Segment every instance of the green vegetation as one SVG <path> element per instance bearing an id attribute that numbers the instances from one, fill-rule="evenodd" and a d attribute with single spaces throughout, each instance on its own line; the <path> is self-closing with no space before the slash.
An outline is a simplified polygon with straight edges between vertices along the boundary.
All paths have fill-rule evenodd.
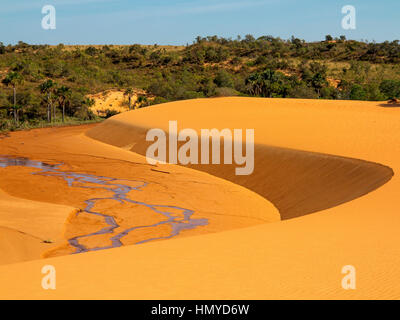
<path id="1" fill-rule="evenodd" d="M 31 45 L 21 42 L 13 46 L 0 44 L 0 128 L 15 129 L 39 125 L 99 120 L 90 110 L 93 101 L 86 96 L 110 89 L 123 89 L 132 108 L 176 100 L 223 96 L 248 96 L 368 100 L 383 100 L 400 98 L 400 41 L 371 43 L 348 40 L 343 36 L 335 39 L 329 35 L 321 42 L 307 43 L 303 40 L 293 37 L 289 40 L 265 36 L 255 39 L 251 34 L 243 38 L 227 39 L 215 36 L 203 38 L 199 36 L 193 44 L 181 47 L 143 46 L 139 45 L 121 46 L 63 46 Z M 140 97 L 140 103 L 132 105 L 133 88 L 143 89 L 155 98 Z"/>

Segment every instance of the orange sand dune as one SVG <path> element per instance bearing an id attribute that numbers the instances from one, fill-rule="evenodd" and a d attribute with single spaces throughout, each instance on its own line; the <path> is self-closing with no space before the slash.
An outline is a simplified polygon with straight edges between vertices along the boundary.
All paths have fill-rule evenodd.
<path id="1" fill-rule="evenodd" d="M 264 145 L 263 141 L 258 142 L 256 137 L 255 156 L 255 171 L 250 175 L 236 175 L 235 170 L 236 165 L 189 165 L 189 167 L 209 173 L 236 183 L 256 192 L 270 201 L 278 208 L 282 219 L 288 219 L 320 211 L 346 202 L 366 194 L 372 191 L 389 181 L 394 176 L 391 168 L 374 163 L 355 159 Z M 132 114 L 114 118 L 88 131 L 88 136 L 101 141 L 127 149 L 145 156 L 147 148 L 154 142 L 146 142 L 146 133 L 150 128 L 136 127 L 135 123 L 139 123 L 152 112 L 135 114 L 135 120 L 128 122 L 124 121 Z M 210 122 L 212 128 L 224 128 L 219 124 Z M 224 144 L 221 140 L 220 154 L 224 153 Z M 154 127 L 163 127 L 161 123 L 156 123 Z M 174 119 L 179 115 L 172 115 Z"/>
<path id="2" fill-rule="evenodd" d="M 42 252 L 62 241 L 62 233 L 67 216 L 77 211 L 72 207 L 58 205 L 47 203 L 31 201 L 12 197 L 0 190 L 0 264 L 4 264 L 30 260 L 39 259 Z M 45 241 L 50 242 L 46 244 Z"/>
<path id="3" fill-rule="evenodd" d="M 211 100 L 196 100 L 166 104 L 119 115 L 92 129 L 87 133 L 90 137 L 113 144 L 121 149 L 92 140 L 67 129 L 58 135 L 56 131 L 44 138 L 36 131 L 36 139 L 15 134 L 1 142 L 2 148 L 8 141 L 10 153 L 18 141 L 30 141 L 31 147 L 18 147 L 18 151 L 38 158 L 55 160 L 59 157 L 67 157 L 65 162 L 77 169 L 106 173 L 106 166 L 125 167 L 115 159 L 140 163 L 139 168 L 147 173 L 142 157 L 125 149 L 141 148 L 143 129 L 156 127 L 167 129 L 169 120 L 178 120 L 180 128 L 254 128 L 263 159 L 256 166 L 252 182 L 236 181 L 228 168 L 221 168 L 223 178 L 245 185 L 260 194 L 268 189 L 269 181 L 280 187 L 275 194 L 270 190 L 266 193 L 282 212 L 290 212 L 290 201 L 295 200 L 295 207 L 302 206 L 300 212 L 291 211 L 292 216 L 304 215 L 298 218 L 272 223 L 266 223 L 223 231 L 225 219 L 218 232 L 103 251 L 27 262 L 0 267 L 0 298 L 32 298 L 49 299 L 66 298 L 179 299 L 279 299 L 283 298 L 304 299 L 400 299 L 400 233 L 399 200 L 400 182 L 398 175 L 400 159 L 400 110 L 379 107 L 379 103 L 367 102 L 230 98 Z M 168 185 L 173 178 L 180 177 L 174 182 L 201 178 L 221 182 L 221 186 L 196 202 L 206 192 L 203 184 L 193 192 L 194 184 L 182 184 L 184 194 L 176 194 L 181 201 L 190 198 L 193 205 L 203 205 L 204 211 L 216 208 L 222 212 L 225 205 L 232 205 L 224 214 L 235 208 L 242 214 L 264 216 L 261 211 L 273 213 L 272 207 L 268 201 L 256 202 L 261 197 L 243 187 L 225 194 L 215 191 L 235 184 L 191 169 L 169 165 L 159 165 L 157 170 L 176 173 L 165 177 L 158 172 L 152 179 Z M 57 272 L 57 290 L 47 292 L 40 287 L 41 267 L 46 264 L 55 265 Z M 353 265 L 357 272 L 357 290 L 342 289 L 342 268 L 346 265 Z M 320 182 L 325 189 L 320 195 L 310 193 L 301 201 L 299 188 L 291 188 L 296 182 L 306 190 L 308 181 L 315 193 Z M 30 194 L 14 187 L 12 194 L 26 197 Z M 262 170 L 268 170 L 272 180 L 262 174 Z M 8 192 L 13 186 L 0 185 Z M 306 173 L 305 180 L 301 180 L 301 172 Z M 102 157 L 102 164 L 93 157 Z M 90 164 L 82 163 L 90 158 Z M 120 172 L 126 176 L 129 170 Z M 278 206 L 279 198 L 285 198 Z"/>
<path id="4" fill-rule="evenodd" d="M 209 224 L 190 230 L 184 230 L 176 237 L 183 237 L 257 225 L 281 220 L 277 209 L 262 197 L 242 187 L 210 175 L 180 167 L 169 167 L 165 169 L 149 165 L 142 156 L 89 139 L 83 133 L 89 126 L 79 127 L 44 129 L 12 133 L 10 137 L 1 141 L 1 153 L 19 157 L 28 157 L 34 160 L 41 160 L 47 163 L 64 163 L 61 170 L 124 179 L 132 179 L 131 186 L 142 185 L 138 181 L 146 181 L 149 185 L 140 190 L 128 193 L 134 200 L 153 204 L 175 206 L 194 210 L 193 219 L 207 219 Z M 0 211 L 0 218 L 4 215 L 4 226 L 13 227 L 16 223 L 19 230 L 43 236 L 43 240 L 53 239 L 54 245 L 41 247 L 43 257 L 52 257 L 74 253 L 74 248 L 67 243 L 68 239 L 92 233 L 108 226 L 103 218 L 82 212 L 77 216 L 73 208 L 84 210 L 86 199 L 110 197 L 112 193 L 102 190 L 80 188 L 81 184 L 75 183 L 76 188 L 70 188 L 63 179 L 30 174 L 40 170 L 19 166 L 0 169 L 1 174 L 0 187 L 13 196 L 31 200 L 29 203 L 43 202 L 59 204 L 61 208 L 72 206 L 68 213 L 61 216 L 51 206 L 39 205 L 43 213 L 27 208 L 23 199 L 15 203 L 10 199 L 4 201 L 4 210 Z M 82 240 L 81 243 L 93 248 L 110 246 L 112 236 L 132 227 L 152 224 L 164 220 L 163 216 L 144 206 L 132 204 L 122 206 L 116 201 L 104 200 L 98 202 L 92 210 L 105 212 L 114 217 L 119 225 L 113 234 L 94 236 Z M 165 237 L 171 233 L 171 224 L 163 226 L 134 231 L 122 238 L 122 243 L 127 246 L 147 239 Z M 10 250 L 0 251 L 4 263 L 30 260 L 33 256 L 20 252 L 20 260 L 9 260 Z M 59 229 L 45 221 L 46 216 L 58 216 Z M 52 228 L 52 234 L 48 233 L 48 228 Z M 177 218 L 184 217 L 177 212 Z M 231 199 L 234 194 L 241 195 Z M 118 183 L 128 183 L 121 180 Z M 92 184 L 95 188 L 100 186 Z"/>

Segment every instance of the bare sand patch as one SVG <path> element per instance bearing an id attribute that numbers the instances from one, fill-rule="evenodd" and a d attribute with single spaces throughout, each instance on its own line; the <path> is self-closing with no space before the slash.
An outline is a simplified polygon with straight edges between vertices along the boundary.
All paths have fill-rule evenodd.
<path id="1" fill-rule="evenodd" d="M 128 97 L 124 91 L 118 90 L 108 90 L 96 94 L 88 95 L 88 99 L 89 98 L 94 100 L 94 105 L 90 108 L 93 113 L 100 116 L 105 116 L 107 111 L 107 110 L 114 111 L 118 113 L 129 111 L 129 106 Z M 131 99 L 131 108 L 133 109 L 138 99 L 138 96 L 141 95 L 145 96 L 146 92 L 139 89 L 135 89 L 132 94 Z"/>
<path id="2" fill-rule="evenodd" d="M 0 264 L 14 263 L 18 262 L 31 260 L 40 258 L 42 252 L 62 243 L 63 239 L 62 235 L 65 222 L 69 215 L 73 215 L 76 211 L 73 207 L 26 200 L 10 196 L 0 190 L 0 227 L 1 231 L 0 244 Z"/>

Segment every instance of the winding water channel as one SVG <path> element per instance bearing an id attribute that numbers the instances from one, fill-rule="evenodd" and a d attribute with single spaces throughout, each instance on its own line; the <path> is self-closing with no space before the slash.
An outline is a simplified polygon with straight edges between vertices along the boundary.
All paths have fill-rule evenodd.
<path id="1" fill-rule="evenodd" d="M 39 161 L 30 160 L 25 158 L 17 158 L 6 156 L 0 156 L 0 168 L 4 168 L 12 166 L 19 166 L 40 169 L 40 171 L 33 172 L 30 174 L 64 179 L 70 188 L 103 189 L 112 193 L 112 197 L 98 198 L 93 198 L 85 200 L 86 207 L 83 211 L 89 214 L 99 216 L 103 218 L 107 226 L 96 232 L 68 239 L 69 244 L 75 248 L 75 253 L 82 253 L 119 247 L 123 245 L 121 239 L 133 231 L 140 229 L 156 227 L 163 225 L 168 225 L 172 228 L 170 234 L 164 237 L 159 237 L 149 238 L 136 243 L 141 244 L 152 241 L 164 239 L 169 239 L 179 235 L 181 231 L 207 225 L 208 219 L 192 219 L 194 211 L 180 207 L 146 203 L 132 199 L 128 194 L 133 190 L 145 192 L 148 182 L 107 177 L 60 170 L 61 164 L 52 165 Z M 104 200 L 112 200 L 122 204 L 126 204 L 130 203 L 147 207 L 156 213 L 160 214 L 160 221 L 150 225 L 134 226 L 116 234 L 116 230 L 120 227 L 113 216 L 103 212 L 92 211 L 96 203 Z M 88 248 L 79 241 L 84 238 L 88 238 L 109 233 L 110 237 L 111 245 L 103 247 Z M 138 186 L 133 187 L 123 182 L 130 183 L 135 182 Z M 136 214 L 133 209 L 132 215 Z M 176 214 L 177 210 L 180 214 Z"/>

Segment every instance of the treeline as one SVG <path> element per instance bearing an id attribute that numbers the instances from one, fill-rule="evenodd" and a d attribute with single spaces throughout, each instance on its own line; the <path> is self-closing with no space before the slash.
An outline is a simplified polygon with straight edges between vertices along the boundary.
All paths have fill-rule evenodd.
<path id="1" fill-rule="evenodd" d="M 375 100 L 386 100 L 400 96 L 400 46 L 398 41 L 379 43 L 370 43 L 346 40 L 344 36 L 335 39 L 328 35 L 325 41 L 309 43 L 293 37 L 289 40 L 266 36 L 256 39 L 249 34 L 242 40 L 239 36 L 236 40 L 221 38 L 215 36 L 203 38 L 198 37 L 195 42 L 178 53 L 159 50 L 152 53 L 152 68 L 162 70 L 156 74 L 149 88 L 156 95 L 170 100 L 229 95 L 244 95 L 268 97 L 330 99 Z"/>
<path id="2" fill-rule="evenodd" d="M 257 58 L 261 56 L 279 58 L 299 58 L 312 60 L 353 61 L 366 61 L 379 64 L 381 63 L 392 64 L 400 63 L 400 48 L 399 39 L 391 42 L 387 41 L 382 43 L 347 40 L 345 36 L 341 36 L 337 39 L 327 34 L 325 41 L 308 43 L 303 40 L 293 37 L 288 40 L 266 36 L 256 39 L 251 35 L 247 35 L 244 39 L 238 38 L 234 40 L 230 39 L 220 38 L 216 36 L 202 38 L 198 37 L 191 49 L 199 49 L 195 55 L 200 59 L 204 58 L 204 62 L 217 62 L 221 59 L 225 60 L 230 57 L 250 57 Z M 213 49 L 209 49 L 210 44 L 217 45 Z"/>
<path id="3" fill-rule="evenodd" d="M 343 36 L 336 38 L 328 35 L 324 41 L 309 43 L 294 37 L 288 40 L 266 36 L 258 38 L 248 35 L 243 38 L 227 39 L 214 36 L 197 38 L 192 44 L 180 47 L 131 45 L 127 46 L 65 46 L 31 45 L 21 42 L 16 45 L 0 45 L 0 129 L 17 127 L 23 123 L 52 123 L 72 120 L 79 121 L 95 120 L 96 116 L 90 110 L 91 102 L 87 95 L 110 89 L 120 89 L 129 92 L 129 88 L 143 89 L 156 98 L 144 105 L 177 100 L 207 97 L 240 95 L 245 96 L 370 100 L 384 100 L 400 97 L 400 45 L 398 41 L 378 43 L 372 43 L 348 40 Z"/>

